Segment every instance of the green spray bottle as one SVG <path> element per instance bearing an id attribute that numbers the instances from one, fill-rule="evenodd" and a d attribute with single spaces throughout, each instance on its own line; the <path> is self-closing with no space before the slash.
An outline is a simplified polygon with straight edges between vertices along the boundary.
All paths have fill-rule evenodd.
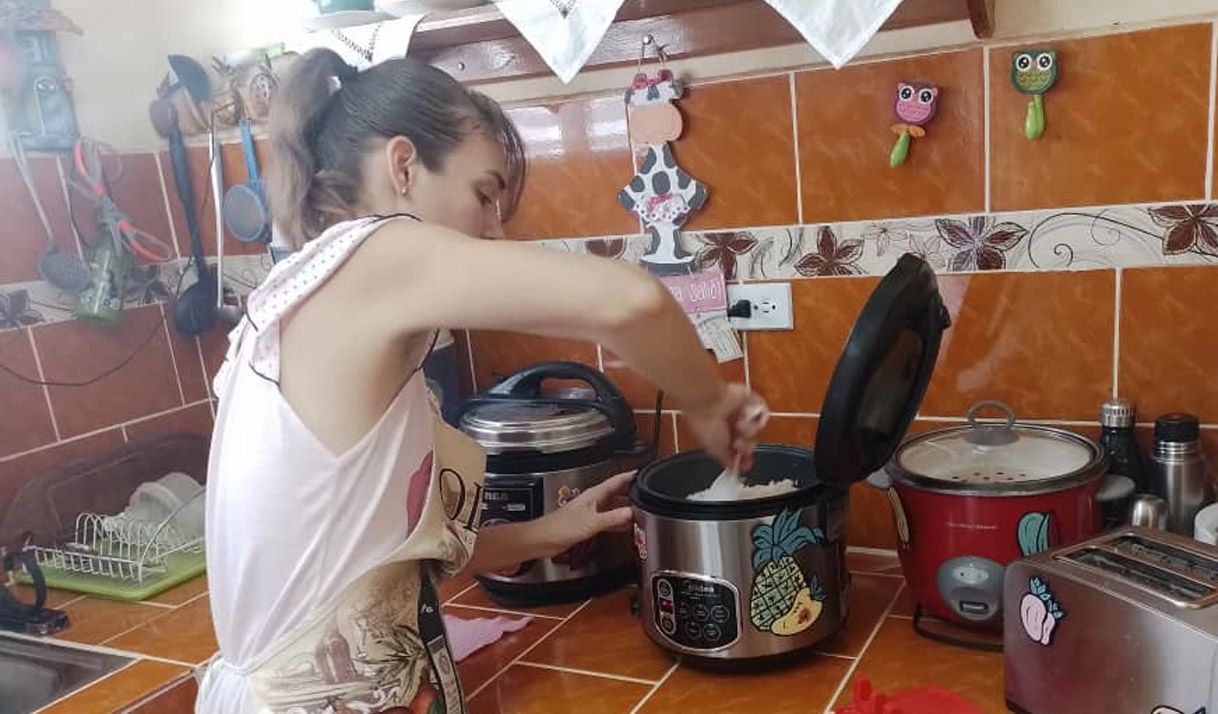
<path id="1" fill-rule="evenodd" d="M 75 315 L 80 320 L 104 326 L 116 325 L 121 319 L 130 265 L 130 257 L 122 245 L 116 225 L 99 211 L 97 240 L 90 262 L 91 281 L 88 287 L 80 294 Z"/>

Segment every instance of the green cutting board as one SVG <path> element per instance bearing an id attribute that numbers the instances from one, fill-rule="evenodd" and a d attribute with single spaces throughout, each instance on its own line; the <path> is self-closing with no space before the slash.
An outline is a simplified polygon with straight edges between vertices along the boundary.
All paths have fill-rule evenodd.
<path id="1" fill-rule="evenodd" d="M 142 581 L 128 580 L 97 575 L 77 573 L 50 567 L 41 568 L 48 587 L 84 593 L 110 599 L 126 601 L 143 601 L 194 578 L 205 572 L 205 553 L 176 553 L 166 557 L 167 571 L 145 577 Z M 31 584 L 28 576 L 23 569 L 16 579 L 25 584 Z"/>

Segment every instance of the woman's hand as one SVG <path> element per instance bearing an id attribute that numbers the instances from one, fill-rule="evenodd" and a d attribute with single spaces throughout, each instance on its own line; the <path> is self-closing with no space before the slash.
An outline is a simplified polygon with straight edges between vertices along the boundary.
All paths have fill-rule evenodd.
<path id="1" fill-rule="evenodd" d="M 769 414 L 767 406 L 761 398 L 742 384 L 728 384 L 720 391 L 717 397 L 704 404 L 685 409 L 685 415 L 698 439 L 707 451 L 726 466 L 734 466 L 738 461 L 740 472 L 746 472 L 752 468 L 752 458 L 760 432 L 768 422 Z"/>
<path id="2" fill-rule="evenodd" d="M 482 528 L 466 571 L 475 575 L 515 567 L 526 561 L 557 556 L 574 546 L 590 539 L 603 532 L 626 529 L 632 521 L 632 509 L 625 502 L 624 495 L 635 473 L 625 473 L 613 477 L 582 492 L 564 507 L 534 520 L 490 526 Z"/>
<path id="3" fill-rule="evenodd" d="M 634 471 L 614 476 L 597 485 L 584 490 L 566 505 L 542 517 L 535 522 L 542 541 L 548 544 L 547 552 L 538 555 L 544 557 L 552 557 L 603 532 L 626 529 L 632 521 L 632 509 L 625 500 L 626 492 L 635 475 Z"/>

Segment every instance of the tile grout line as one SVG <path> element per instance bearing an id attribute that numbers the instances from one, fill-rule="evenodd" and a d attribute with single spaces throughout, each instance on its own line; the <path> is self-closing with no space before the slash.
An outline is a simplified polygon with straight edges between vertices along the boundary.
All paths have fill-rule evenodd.
<path id="1" fill-rule="evenodd" d="M 194 668 L 191 664 L 183 661 L 107 646 L 103 644 L 92 644 L 57 638 L 53 636 L 45 637 L 39 637 L 8 631 L 0 635 L 0 640 L 7 638 L 36 643 L 48 643 L 68 649 L 115 656 L 136 660 L 143 659 L 186 668 Z"/>
<path id="2" fill-rule="evenodd" d="M 142 696 L 133 702 L 124 706 L 125 707 L 121 710 L 122 714 L 127 714 L 138 711 L 140 708 L 150 704 L 167 692 L 180 686 L 194 675 L 191 671 L 183 673 L 163 684 L 156 689 Z"/>
<path id="3" fill-rule="evenodd" d="M 596 346 L 597 362 L 597 369 L 603 374 L 605 369 L 604 364 L 604 360 L 603 349 L 599 342 Z"/>
<path id="4" fill-rule="evenodd" d="M 172 605 L 154 604 L 160 609 L 168 610 L 167 611 L 103 640 L 100 644 L 105 645 L 107 643 L 115 641 L 135 631 L 160 620 L 184 608 L 188 605 L 202 598 L 208 598 L 209 592 L 205 591 L 186 600 L 178 605 Z M 150 604 L 148 603 L 137 603 L 140 604 Z M 188 665 L 192 667 L 196 665 Z"/>
<path id="5" fill-rule="evenodd" d="M 205 393 L 206 393 L 209 410 L 214 422 L 215 416 L 215 405 L 212 399 L 213 391 L 212 383 L 209 377 L 205 359 L 202 352 L 201 339 L 197 336 L 193 338 L 198 356 L 200 365 L 204 379 Z"/>
<path id="6" fill-rule="evenodd" d="M 477 582 L 473 582 L 442 603 L 442 606 L 453 605 L 457 604 L 456 599 L 463 596 L 477 586 Z"/>
<path id="7" fill-rule="evenodd" d="M 166 315 L 164 303 L 157 302 L 160 310 L 162 325 L 166 337 L 167 345 L 169 350 L 180 398 L 180 402 L 184 406 L 186 401 L 176 354 L 172 344 L 172 338 L 169 331 L 168 316 Z"/>
<path id="8" fill-rule="evenodd" d="M 516 663 L 521 666 L 545 670 L 607 679 L 642 685 L 653 686 L 658 684 L 657 680 L 650 680 L 608 673 L 561 666 L 526 660 L 522 660 Z"/>
<path id="9" fill-rule="evenodd" d="M 674 448 L 674 452 L 680 452 L 680 441 L 678 425 L 678 413 L 674 411 L 671 414 L 671 419 L 673 432 Z"/>
<path id="10" fill-rule="evenodd" d="M 508 616 L 557 621 L 562 621 L 565 619 L 560 616 L 540 614 L 514 610 L 500 609 L 482 606 L 463 604 L 459 602 L 444 603 L 444 607 L 457 608 Z"/>
<path id="11" fill-rule="evenodd" d="M 674 663 L 660 680 L 654 684 L 652 688 L 635 706 L 630 712 L 630 714 L 638 714 L 647 703 L 668 680 L 671 676 L 679 667 L 679 663 Z"/>
<path id="12" fill-rule="evenodd" d="M 1114 305 L 1114 323 L 1112 369 L 1112 398 L 1117 398 L 1119 393 L 1119 369 L 1121 314 L 1122 290 L 1123 270 L 1119 268 L 1115 270 Z"/>
<path id="13" fill-rule="evenodd" d="M 70 699 L 77 694 L 81 694 L 96 685 L 107 680 L 132 667 L 139 662 L 138 658 L 133 660 L 82 687 L 76 689 L 63 695 L 56 699 L 41 706 L 34 710 L 31 714 L 39 714 L 50 710 L 58 705 L 63 703 Z"/>
<path id="14" fill-rule="evenodd" d="M 798 125 L 798 105 L 795 72 L 787 72 L 789 81 L 790 99 L 790 105 L 792 120 L 793 152 L 794 158 L 794 172 L 796 188 L 797 210 L 797 218 L 802 225 L 804 218 L 803 192 L 801 170 L 801 162 Z"/>
<path id="15" fill-rule="evenodd" d="M 1206 178 L 1205 195 L 1207 200 L 1212 200 L 1213 196 L 1214 173 L 1215 129 L 1216 96 L 1218 96 L 1218 22 L 1211 24 L 1211 34 L 1209 92 L 1209 103 L 1207 133 Z"/>
<path id="16" fill-rule="evenodd" d="M 982 46 L 983 108 L 983 143 L 984 159 L 983 163 L 984 175 L 984 210 L 987 214 L 991 212 L 992 206 L 991 159 L 992 154 L 991 135 L 991 88 L 990 67 L 991 57 L 989 44 Z"/>
<path id="17" fill-rule="evenodd" d="M 162 200 L 169 228 L 172 243 L 175 256 L 180 260 L 182 257 L 178 243 L 175 224 L 169 199 L 167 184 L 165 178 L 163 165 L 161 162 L 159 152 L 151 152 L 157 168 L 157 172 L 162 194 Z"/>
<path id="18" fill-rule="evenodd" d="M 44 396 L 52 424 L 55 437 L 56 443 L 61 443 L 63 439 L 52 402 L 48 384 L 34 337 L 32 328 L 27 330 L 27 335 L 36 367 L 39 380 L 42 382 L 41 386 Z"/>
<path id="19" fill-rule="evenodd" d="M 850 665 L 830 700 L 823 711 L 823 714 L 833 714 L 834 705 L 845 690 L 854 674 L 857 670 L 869 648 L 887 619 L 905 588 L 903 583 L 896 591 L 859 652 L 854 662 Z"/>
<path id="20" fill-rule="evenodd" d="M 483 683 L 465 698 L 467 702 L 471 701 L 494 682 L 514 665 L 520 661 L 579 613 L 591 604 L 592 600 L 586 600 L 577 608 L 559 623 L 541 637 Z"/>

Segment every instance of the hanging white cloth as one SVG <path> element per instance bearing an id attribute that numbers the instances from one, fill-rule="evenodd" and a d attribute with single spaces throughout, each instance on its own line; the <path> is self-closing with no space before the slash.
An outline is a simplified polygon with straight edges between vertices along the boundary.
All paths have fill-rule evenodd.
<path id="1" fill-rule="evenodd" d="M 836 68 L 840 68 L 856 55 L 879 30 L 902 0 L 765 0 L 769 4 L 794 26 L 811 46 Z"/>
<path id="2" fill-rule="evenodd" d="M 624 0 L 496 0 L 496 6 L 538 53 L 546 63 L 564 83 L 570 83 L 599 44 Z"/>
<path id="3" fill-rule="evenodd" d="M 381 19 L 365 24 L 301 33 L 285 41 L 285 47 L 290 51 L 301 53 L 317 48 L 326 48 L 335 51 L 348 63 L 361 71 L 386 60 L 403 57 L 407 54 L 411 39 L 420 21 L 426 16 L 426 11 L 387 20 Z M 379 13 L 366 13 L 369 18 L 381 18 Z"/>

